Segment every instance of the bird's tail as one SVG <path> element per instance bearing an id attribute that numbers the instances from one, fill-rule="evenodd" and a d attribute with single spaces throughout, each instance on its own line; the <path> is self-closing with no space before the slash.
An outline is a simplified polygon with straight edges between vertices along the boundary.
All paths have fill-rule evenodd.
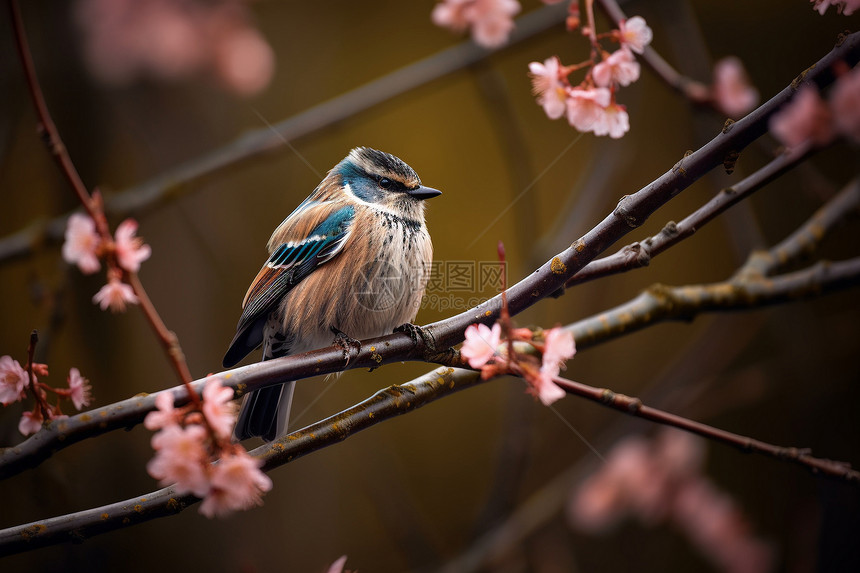
<path id="1" fill-rule="evenodd" d="M 283 384 L 264 388 L 250 392 L 244 399 L 234 431 L 235 440 L 239 441 L 253 437 L 260 436 L 267 442 L 271 442 L 286 431 L 294 389 L 294 381 Z"/>

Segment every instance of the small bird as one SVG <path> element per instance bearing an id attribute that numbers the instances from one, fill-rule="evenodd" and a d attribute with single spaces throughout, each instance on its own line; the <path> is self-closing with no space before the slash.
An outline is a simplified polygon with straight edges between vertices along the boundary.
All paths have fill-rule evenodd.
<path id="1" fill-rule="evenodd" d="M 384 335 L 415 320 L 429 275 L 433 248 L 424 220 L 425 200 L 441 195 L 440 191 L 422 185 L 417 173 L 402 160 L 390 154 L 366 147 L 357 147 L 330 171 L 311 194 L 277 227 L 267 244 L 270 256 L 249 287 L 235 335 L 222 361 L 225 369 L 233 366 L 262 344 L 263 361 L 328 346 L 334 341 L 349 342 Z M 234 432 L 236 440 L 259 436 L 270 442 L 286 430 L 294 383 L 289 383 L 253 391 L 244 398 Z"/>

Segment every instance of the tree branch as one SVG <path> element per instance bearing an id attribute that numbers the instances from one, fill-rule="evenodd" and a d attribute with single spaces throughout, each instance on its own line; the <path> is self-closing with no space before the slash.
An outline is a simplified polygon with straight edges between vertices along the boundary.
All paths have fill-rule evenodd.
<path id="1" fill-rule="evenodd" d="M 47 108 L 34 66 L 17 0 L 9 0 L 16 45 L 31 97 L 39 119 L 39 130 L 50 152 L 57 162 L 61 171 L 90 217 L 94 221 L 99 233 L 104 241 L 112 240 L 99 193 L 91 194 L 80 177 Z M 156 336 L 165 348 L 169 359 L 182 383 L 187 384 L 191 382 L 192 378 L 176 336 L 167 329 L 135 273 L 125 273 L 136 295 L 140 301 L 140 306 L 152 328 Z"/>
<path id="2" fill-rule="evenodd" d="M 706 85 L 680 73 L 676 70 L 651 46 L 646 46 L 641 58 L 650 69 L 668 86 L 676 91 L 695 104 L 702 105 L 710 102 L 709 89 Z M 598 0 L 599 5 L 605 13 L 616 26 L 628 18 L 615 0 Z"/>
<path id="3" fill-rule="evenodd" d="M 105 209 L 110 215 L 120 218 L 138 214 L 178 196 L 193 188 L 195 183 L 233 167 L 283 148 L 285 144 L 343 121 L 396 97 L 483 60 L 495 52 L 480 47 L 470 41 L 466 41 L 371 81 L 273 125 L 251 131 L 224 146 L 200 157 L 177 166 L 152 179 L 106 198 Z M 45 243 L 59 243 L 62 239 L 66 221 L 71 212 L 52 219 L 35 221 L 17 233 L 0 239 L 0 262 L 30 254 L 36 247 Z M 518 19 L 508 45 L 512 46 L 535 36 L 563 22 L 566 15 L 564 6 L 545 6 Z"/>
<path id="4" fill-rule="evenodd" d="M 632 196 L 625 196 L 615 211 L 573 246 L 546 263 L 536 272 L 513 286 L 509 294 L 513 315 L 558 289 L 559 282 L 572 277 L 591 257 L 644 221 L 647 216 L 692 182 L 691 177 L 698 176 L 721 164 L 720 154 L 722 150 L 739 148 L 761 134 L 769 116 L 790 97 L 793 87 L 789 86 L 746 118 L 732 125 L 699 151 L 687 156 L 667 173 Z M 464 328 L 475 322 L 493 323 L 500 307 L 498 296 L 473 309 L 426 327 L 436 339 L 435 348 L 428 348 L 422 338 L 413 343 L 406 334 L 398 333 L 366 341 L 356 357 L 344 365 L 342 348 L 332 347 L 235 369 L 221 375 L 238 395 L 270 385 L 353 368 L 374 368 L 387 363 L 416 359 L 448 365 L 459 365 L 458 356 L 444 349 L 461 341 Z M 0 451 L 0 479 L 37 465 L 56 451 L 86 438 L 140 423 L 147 412 L 154 408 L 154 395 L 144 398 L 134 398 L 53 423 L 21 444 Z M 824 83 L 834 79 L 828 68 L 833 61 L 860 59 L 860 32 L 850 36 L 810 70 L 806 77 Z M 697 212 L 701 218 L 698 223 L 685 218 L 688 233 L 711 219 L 707 209 L 723 209 L 718 205 L 733 198 L 730 187 Z M 752 187 L 756 176 L 768 180 L 786 168 L 788 159 L 782 156 L 734 187 Z M 184 390 L 173 389 L 177 404 L 184 404 L 188 396 Z M 580 347 L 589 344 L 589 333 L 584 331 L 575 336 Z M 601 324 L 595 324 L 594 335 L 603 340 L 614 334 L 601 331 Z M 193 383 L 198 392 L 202 380 Z M 585 248 L 587 238 L 590 249 Z"/>
<path id="5" fill-rule="evenodd" d="M 797 154 L 781 154 L 763 167 L 736 184 L 722 190 L 711 200 L 679 223 L 670 222 L 665 225 L 661 232 L 642 241 L 628 244 L 612 255 L 593 261 L 566 282 L 565 288 L 614 274 L 649 265 L 652 258 L 690 237 L 698 230 L 716 217 L 810 157 L 817 150 L 808 146 Z"/>

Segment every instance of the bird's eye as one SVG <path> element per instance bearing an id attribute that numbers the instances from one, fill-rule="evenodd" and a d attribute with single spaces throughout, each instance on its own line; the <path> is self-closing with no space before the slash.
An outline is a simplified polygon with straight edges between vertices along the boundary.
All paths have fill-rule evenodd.
<path id="1" fill-rule="evenodd" d="M 384 178 L 380 178 L 378 182 L 379 186 L 383 189 L 389 189 L 391 188 L 393 183 L 390 179 L 386 178 L 382 177 Z"/>

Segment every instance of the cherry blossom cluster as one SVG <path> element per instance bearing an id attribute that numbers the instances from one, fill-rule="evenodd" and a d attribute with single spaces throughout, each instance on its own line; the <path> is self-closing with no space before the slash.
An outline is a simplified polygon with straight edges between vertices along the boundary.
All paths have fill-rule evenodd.
<path id="1" fill-rule="evenodd" d="M 434 7 L 431 16 L 432 22 L 438 26 L 447 28 L 459 34 L 470 28 L 474 43 L 487 48 L 495 48 L 505 44 L 514 26 L 513 16 L 520 12 L 521 6 L 517 0 L 443 0 Z"/>
<path id="2" fill-rule="evenodd" d="M 830 143 L 838 134 L 856 142 L 860 142 L 860 66 L 851 70 L 837 70 L 840 75 L 832 88 L 826 101 L 821 96 L 816 86 L 808 83 L 802 85 L 790 103 L 771 117 L 769 126 L 772 134 L 789 149 L 797 148 L 805 143 L 820 146 Z"/>
<path id="3" fill-rule="evenodd" d="M 747 573 L 770 571 L 773 565 L 773 551 L 770 545 L 753 535 L 750 525 L 736 502 L 701 473 L 705 455 L 703 441 L 695 436 L 673 429 L 664 429 L 653 439 L 637 436 L 625 438 L 612 448 L 604 465 L 577 488 L 569 506 L 569 518 L 574 528 L 593 534 L 604 533 L 630 515 L 649 527 L 669 523 L 678 528 L 688 539 L 718 570 L 728 573 Z"/>
<path id="4" fill-rule="evenodd" d="M 251 23 L 251 18 L 245 0 L 221 0 L 213 2 L 205 0 L 79 0 L 75 6 L 75 16 L 83 37 L 85 65 L 96 78 L 109 85 L 124 86 L 145 78 L 173 80 L 206 73 L 215 77 L 228 89 L 242 96 L 250 96 L 258 93 L 268 85 L 273 75 L 275 59 L 273 50 L 261 33 Z"/>
<path id="5" fill-rule="evenodd" d="M 845 15 L 852 15 L 856 10 L 860 9 L 860 0 L 810 0 L 813 4 L 813 8 L 823 15 L 827 10 L 831 6 L 835 7 L 838 12 Z"/>
<path id="6" fill-rule="evenodd" d="M 136 233 L 138 225 L 133 219 L 127 219 L 119 224 L 112 238 L 104 222 L 101 230 L 92 217 L 78 213 L 70 215 L 67 225 L 62 252 L 63 257 L 66 262 L 77 265 L 83 274 L 93 274 L 101 269 L 100 259 L 106 259 L 108 268 L 107 274 L 108 282 L 93 296 L 93 302 L 99 305 L 103 311 L 109 309 L 113 312 L 123 312 L 128 304 L 137 304 L 139 300 L 131 286 L 123 281 L 124 273 L 138 273 L 142 261 L 150 258 L 151 250 Z"/>
<path id="7" fill-rule="evenodd" d="M 151 444 L 156 453 L 147 465 L 148 473 L 163 486 L 172 485 L 178 495 L 190 493 L 202 499 L 200 512 L 208 517 L 223 516 L 238 510 L 244 510 L 261 504 L 262 495 L 273 487 L 270 478 L 260 470 L 261 461 L 249 455 L 240 444 L 231 443 L 231 434 L 236 415 L 236 405 L 233 401 L 233 390 L 221 385 L 221 380 L 213 376 L 206 381 L 201 399 L 194 395 L 196 399 L 184 407 L 174 408 L 174 395 L 167 390 L 156 397 L 157 410 L 149 413 L 144 422 L 145 427 L 156 432 L 152 437 Z"/>
<path id="8" fill-rule="evenodd" d="M 625 107 L 616 101 L 616 94 L 620 87 L 627 86 L 639 79 L 640 67 L 633 53 L 643 54 L 645 48 L 652 40 L 652 32 L 642 17 L 637 16 L 620 22 L 618 29 L 599 34 L 595 31 L 592 2 L 586 1 L 588 25 L 580 26 L 578 3 L 574 0 L 570 5 L 567 26 L 570 31 L 578 29 L 591 42 L 591 56 L 587 61 L 568 66 L 564 65 L 556 55 L 542 62 L 529 63 L 529 73 L 532 79 L 533 91 L 550 120 L 566 117 L 571 126 L 584 133 L 591 132 L 599 136 L 608 135 L 613 138 L 621 138 L 629 129 L 629 117 Z M 583 80 L 575 86 L 570 82 L 569 76 L 579 70 L 588 70 Z M 618 48 L 610 53 L 604 48 L 601 41 L 617 44 Z"/>
<path id="9" fill-rule="evenodd" d="M 537 339 L 529 328 L 511 328 L 509 321 L 504 319 L 490 327 L 482 324 L 472 324 L 465 330 L 465 339 L 460 352 L 472 368 L 480 369 L 482 378 L 487 379 L 506 373 L 521 375 L 529 383 L 528 392 L 538 398 L 545 405 L 549 405 L 563 397 L 566 392 L 552 381 L 564 366 L 565 361 L 573 357 L 576 351 L 573 335 L 559 326 L 543 332 Z M 514 343 L 528 343 L 543 356 L 540 360 L 534 356 L 517 352 L 514 348 Z"/>
<path id="10" fill-rule="evenodd" d="M 82 376 L 77 368 L 71 368 L 67 380 L 67 388 L 55 388 L 39 380 L 39 378 L 48 376 L 48 365 L 39 363 L 29 363 L 26 369 L 18 362 L 6 354 L 0 358 L 0 403 L 6 406 L 31 396 L 34 401 L 33 409 L 24 412 L 18 426 L 19 432 L 26 436 L 39 431 L 45 422 L 67 417 L 61 411 L 61 399 L 69 399 L 76 409 L 80 410 L 91 403 L 90 385 L 87 379 Z M 49 393 L 56 397 L 56 403 L 49 403 Z"/>

